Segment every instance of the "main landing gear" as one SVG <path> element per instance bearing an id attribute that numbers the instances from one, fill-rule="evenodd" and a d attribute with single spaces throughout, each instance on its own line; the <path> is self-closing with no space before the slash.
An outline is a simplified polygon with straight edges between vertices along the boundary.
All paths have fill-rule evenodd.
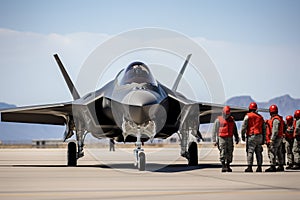
<path id="1" fill-rule="evenodd" d="M 189 132 L 187 131 L 182 131 L 180 135 L 179 134 L 181 142 L 180 144 L 181 146 L 181 156 L 186 158 L 188 161 L 188 165 L 191 166 L 197 166 L 198 164 L 198 147 L 197 143 L 193 141 L 188 143 L 189 139 Z"/>
<path id="2" fill-rule="evenodd" d="M 189 154 L 188 161 L 188 165 L 191 166 L 197 166 L 198 164 L 198 150 L 197 143 L 195 142 L 191 142 L 189 143 L 188 154 Z"/>
<path id="3" fill-rule="evenodd" d="M 68 158 L 67 166 L 77 166 L 77 159 L 78 159 L 84 156 L 83 148 L 84 146 L 84 141 L 86 134 L 86 132 L 82 131 L 77 131 L 76 133 L 77 145 L 76 142 L 70 142 L 68 143 L 67 160 Z"/>
<path id="4" fill-rule="evenodd" d="M 67 166 L 73 167 L 77 166 L 77 159 L 78 159 L 84 155 L 82 149 L 83 149 L 82 146 L 78 146 L 78 149 L 81 149 L 80 153 L 77 152 L 77 146 L 75 142 L 69 142 L 68 145 L 67 158 L 68 162 L 67 160 Z"/>
<path id="5" fill-rule="evenodd" d="M 76 166 L 77 164 L 77 154 L 76 143 L 74 142 L 69 142 L 68 145 L 68 153 L 67 155 L 68 161 L 67 165 L 70 166 Z"/>

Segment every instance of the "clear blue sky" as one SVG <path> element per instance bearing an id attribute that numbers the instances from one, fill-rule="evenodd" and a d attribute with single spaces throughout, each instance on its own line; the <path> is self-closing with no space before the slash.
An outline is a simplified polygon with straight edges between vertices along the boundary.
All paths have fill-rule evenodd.
<path id="1" fill-rule="evenodd" d="M 5 28 L 22 31 L 27 31 L 47 34 L 48 33 L 55 33 L 64 34 L 76 32 L 98 32 L 111 34 L 115 34 L 132 28 L 149 27 L 160 27 L 173 29 L 191 36 L 200 36 L 218 40 L 225 40 L 250 43 L 285 44 L 299 43 L 300 27 L 299 29 L 300 7 L 300 1 L 296 0 L 234 0 L 222 1 L 208 0 L 204 1 L 200 0 L 154 0 L 150 1 L 146 0 L 89 0 L 85 1 L 81 0 L 46 0 L 42 1 L 36 0 L 0 0 L 0 27 Z"/>
<path id="2" fill-rule="evenodd" d="M 62 37 L 76 38 L 78 33 L 113 35 L 135 28 L 152 27 L 159 27 L 175 30 L 193 38 L 204 38 L 208 40 L 203 44 L 212 58 L 216 63 L 224 83 L 227 97 L 247 94 L 260 101 L 267 100 L 280 95 L 289 94 L 293 97 L 300 98 L 298 90 L 298 80 L 296 74 L 300 74 L 299 66 L 300 44 L 300 0 L 239 0 L 219 1 L 209 0 L 205 1 L 195 0 L 87 0 L 0 0 L 0 43 L 0 83 L 1 101 L 20 105 L 46 103 L 69 100 L 69 96 L 63 96 L 66 90 L 60 81 L 61 77 L 54 77 L 43 83 L 50 94 L 43 94 L 37 97 L 33 94 L 42 93 L 41 83 L 45 78 L 38 78 L 32 73 L 40 73 L 34 68 L 26 67 L 30 65 L 55 65 L 40 55 L 45 49 L 58 50 L 45 41 L 50 34 L 55 34 Z M 80 58 L 74 58 L 64 51 L 71 50 L 66 48 L 62 51 L 65 55 L 65 62 L 69 63 L 82 62 L 87 55 Z M 93 45 L 75 44 L 76 48 L 88 49 L 84 52 L 92 51 Z M 47 72 L 49 76 L 60 76 L 49 69 Z M 69 69 L 71 75 L 76 73 L 76 69 Z M 9 87 L 5 84 L 11 80 Z M 270 86 L 275 88 L 269 91 Z M 57 91 L 58 86 L 62 91 Z M 21 92 L 27 92 L 26 96 Z M 85 43 L 92 43 L 90 40 Z M 39 91 L 36 87 L 41 87 Z"/>

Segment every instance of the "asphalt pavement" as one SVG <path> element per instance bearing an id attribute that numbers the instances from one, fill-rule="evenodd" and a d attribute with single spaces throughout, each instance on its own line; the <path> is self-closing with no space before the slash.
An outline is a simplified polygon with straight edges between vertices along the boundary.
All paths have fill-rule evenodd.
<path id="1" fill-rule="evenodd" d="M 179 155 L 179 147 L 174 146 L 153 148 L 145 148 L 147 164 L 145 171 L 138 171 L 134 166 L 133 149 L 117 147 L 115 152 L 111 152 L 106 148 L 85 148 L 85 156 L 79 160 L 77 167 L 66 167 L 66 160 L 67 152 L 64 148 L 52 149 L 0 149 L 0 200 L 23 199 L 37 200 L 52 199 L 128 199 L 132 200 L 163 199 L 220 199 L 224 200 L 229 199 L 256 199 L 299 199 L 300 191 L 300 171 L 290 171 L 271 173 L 243 173 L 246 166 L 245 148 L 236 148 L 234 152 L 233 173 L 222 173 L 218 159 L 218 150 L 209 145 L 199 149 L 199 165 L 194 167 L 187 166 L 187 161 Z M 268 159 L 265 149 L 263 170 L 268 167 Z"/>

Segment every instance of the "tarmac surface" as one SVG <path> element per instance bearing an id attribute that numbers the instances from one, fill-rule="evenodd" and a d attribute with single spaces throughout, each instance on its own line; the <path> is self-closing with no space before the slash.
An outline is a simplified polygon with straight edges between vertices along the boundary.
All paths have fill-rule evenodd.
<path id="1" fill-rule="evenodd" d="M 109 152 L 107 148 L 86 148 L 84 157 L 78 160 L 78 167 L 66 167 L 66 149 L 0 149 L 0 199 L 6 200 L 17 199 L 39 200 L 50 199 L 62 200 L 67 199 L 128 199 L 132 200 L 143 199 L 170 199 L 174 200 L 181 199 L 220 199 L 224 200 L 231 199 L 256 199 L 299 199 L 300 193 L 300 171 L 291 170 L 283 172 L 269 173 L 243 173 L 246 166 L 245 148 L 236 148 L 234 152 L 233 173 L 222 173 L 218 159 L 218 150 L 210 146 L 199 148 L 199 167 L 188 167 L 186 159 L 179 157 L 179 147 L 171 147 L 145 148 L 147 162 L 146 171 L 138 171 L 133 164 L 133 148 L 116 148 L 116 152 Z M 269 164 L 265 149 L 264 154 L 264 164 Z M 269 167 L 264 165 L 263 169 Z"/>

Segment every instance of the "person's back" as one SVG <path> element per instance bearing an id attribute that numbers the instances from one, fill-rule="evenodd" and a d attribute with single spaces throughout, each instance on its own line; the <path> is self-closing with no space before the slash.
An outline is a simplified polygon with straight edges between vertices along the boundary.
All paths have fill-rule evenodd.
<path id="1" fill-rule="evenodd" d="M 262 167 L 261 169 L 263 159 L 262 157 L 262 153 L 263 149 L 261 145 L 264 143 L 264 139 L 265 131 L 264 121 L 263 117 L 256 112 L 257 108 L 257 104 L 255 102 L 251 102 L 249 106 L 249 112 L 245 117 L 243 122 L 241 131 L 242 139 L 243 141 L 247 141 L 246 142 L 247 162 L 248 166 L 245 170 L 245 172 L 253 172 L 252 168 L 253 164 L 253 155 L 255 152 L 258 168 L 257 166 L 256 172 L 262 172 Z"/>
<path id="2" fill-rule="evenodd" d="M 255 112 L 251 112 L 247 113 L 248 118 L 248 122 L 247 133 L 248 135 L 257 134 L 262 134 L 262 127 L 264 122 L 262 116 Z"/>

